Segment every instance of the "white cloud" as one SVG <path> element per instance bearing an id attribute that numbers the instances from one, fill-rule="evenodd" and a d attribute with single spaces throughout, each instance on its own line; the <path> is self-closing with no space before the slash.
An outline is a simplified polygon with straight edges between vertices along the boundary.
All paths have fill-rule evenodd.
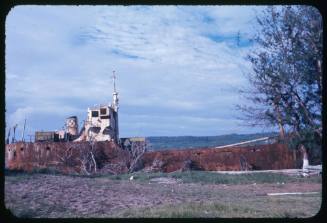
<path id="1" fill-rule="evenodd" d="M 233 117 L 227 117 L 228 111 L 238 102 L 237 91 L 238 87 L 247 83 L 242 75 L 250 65 L 243 59 L 250 46 L 240 47 L 226 39 L 240 30 L 248 35 L 253 17 L 252 7 L 230 7 L 158 6 L 152 7 L 134 6 L 20 6 L 14 8 L 9 14 L 6 21 L 6 95 L 7 112 L 6 120 L 10 122 L 21 120 L 24 115 L 29 116 L 40 114 L 52 116 L 56 114 L 61 117 L 72 113 L 85 114 L 87 106 L 111 101 L 112 87 L 110 77 L 112 69 L 117 70 L 118 78 L 117 86 L 120 94 L 121 107 L 143 107 L 143 112 L 150 116 L 153 111 L 158 108 L 171 113 L 178 117 L 184 113 L 196 112 L 205 115 L 209 111 L 221 120 L 226 119 L 233 121 Z M 134 135 L 132 127 L 127 123 L 127 119 L 121 118 L 120 123 L 123 127 L 121 131 Z M 175 122 L 182 126 L 190 126 L 193 120 L 175 118 Z M 155 123 L 149 125 L 149 119 L 142 124 L 150 128 L 148 132 L 154 131 L 159 122 L 157 118 Z M 211 122 L 204 121 L 209 133 L 218 125 L 212 125 Z M 165 131 L 174 133 L 175 124 L 166 123 L 167 128 Z M 221 36 L 222 41 L 214 41 L 209 35 Z M 58 126 L 50 119 L 46 124 L 50 126 Z M 192 134 L 198 134 L 195 127 Z"/>
<path id="2" fill-rule="evenodd" d="M 33 114 L 34 109 L 31 107 L 22 107 L 24 108 L 19 108 L 13 113 L 9 115 L 8 116 L 8 125 L 9 127 L 14 125 L 16 124 L 20 124 L 24 123 L 25 118 L 27 118 L 32 114 Z"/>

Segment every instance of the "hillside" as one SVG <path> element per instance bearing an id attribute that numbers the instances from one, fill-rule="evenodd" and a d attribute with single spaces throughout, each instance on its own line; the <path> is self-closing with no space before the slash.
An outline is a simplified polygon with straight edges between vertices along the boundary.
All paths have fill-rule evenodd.
<path id="1" fill-rule="evenodd" d="M 269 136 L 273 136 L 277 135 L 276 133 L 267 133 L 245 134 L 232 134 L 216 136 L 175 136 L 171 137 L 167 136 L 157 136 L 147 137 L 149 144 L 149 150 L 160 150 L 173 148 L 176 149 L 188 148 L 205 147 L 212 147 L 226 145 L 240 142 Z"/>

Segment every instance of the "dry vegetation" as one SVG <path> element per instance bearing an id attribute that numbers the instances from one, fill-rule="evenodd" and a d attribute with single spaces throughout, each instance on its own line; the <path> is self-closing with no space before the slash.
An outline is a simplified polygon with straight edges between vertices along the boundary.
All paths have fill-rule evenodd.
<path id="1" fill-rule="evenodd" d="M 36 173 L 31 174 L 7 172 L 5 178 L 5 206 L 17 217 L 57 218 L 78 217 L 88 218 L 93 217 L 193 217 L 309 217 L 314 215 L 319 211 L 321 202 L 321 194 L 281 196 L 275 197 L 266 196 L 266 193 L 277 192 L 300 192 L 321 191 L 321 177 L 315 176 L 308 178 L 303 178 L 270 173 L 258 174 L 229 175 L 198 171 L 166 174 L 160 173 L 137 173 L 120 175 L 82 176 Z M 128 180 L 133 175 L 134 180 Z"/>

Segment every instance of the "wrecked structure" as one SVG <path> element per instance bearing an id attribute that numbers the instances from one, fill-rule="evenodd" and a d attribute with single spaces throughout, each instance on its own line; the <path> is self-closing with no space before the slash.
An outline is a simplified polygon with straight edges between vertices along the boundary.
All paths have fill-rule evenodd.
<path id="1" fill-rule="evenodd" d="M 8 143 L 10 134 L 8 134 L 5 152 L 5 160 L 6 168 L 13 169 L 21 169 L 29 171 L 34 169 L 53 168 L 63 172 L 83 172 L 89 174 L 105 170 L 112 173 L 119 173 L 133 171 L 137 162 L 146 149 L 145 138 L 119 138 L 118 114 L 119 104 L 119 100 L 115 82 L 116 76 L 113 72 L 113 90 L 111 103 L 90 107 L 87 110 L 87 116 L 80 131 L 79 129 L 77 116 L 71 116 L 65 119 L 65 129 L 57 131 L 39 131 L 35 132 L 35 142 L 16 141 L 13 137 L 12 143 Z M 14 132 L 17 126 L 15 125 Z"/>
<path id="2" fill-rule="evenodd" d="M 263 170 L 294 169 L 302 168 L 302 156 L 301 152 L 294 150 L 289 150 L 286 145 L 277 143 L 271 144 L 250 146 L 238 147 L 234 146 L 226 148 L 200 148 L 181 150 L 156 151 L 148 152 L 142 157 L 142 165 L 140 165 L 145 171 L 156 172 L 156 171 L 169 172 L 188 170 L 222 171 L 240 171 Z"/>
<path id="3" fill-rule="evenodd" d="M 297 151 L 290 151 L 285 144 L 274 143 L 267 145 L 248 146 L 240 147 L 234 146 L 226 148 L 204 148 L 146 152 L 146 138 L 119 138 L 118 114 L 119 104 L 118 92 L 116 90 L 114 73 L 113 78 L 114 89 L 111 103 L 92 107 L 87 109 L 87 117 L 79 131 L 78 120 L 76 116 L 69 116 L 65 121 L 65 130 L 35 133 L 35 142 L 27 142 L 23 141 L 10 143 L 8 138 L 5 150 L 5 168 L 30 171 L 37 169 L 53 169 L 60 172 L 69 173 L 105 173 L 118 174 L 136 171 L 167 172 L 190 170 L 205 170 L 209 171 L 230 170 L 254 170 L 300 168 L 302 164 L 302 155 Z"/>
<path id="4" fill-rule="evenodd" d="M 50 141 L 54 142 L 65 141 L 71 141 L 75 142 L 84 141 L 113 141 L 118 143 L 119 139 L 118 116 L 119 101 L 118 96 L 118 92 L 116 91 L 115 80 L 115 75 L 113 75 L 114 81 L 114 87 L 113 96 L 111 104 L 106 104 L 92 107 L 87 109 L 87 117 L 79 133 L 78 130 L 78 118 L 75 116 L 67 117 L 65 123 L 65 130 L 56 131 L 40 132 L 35 132 L 35 142 L 39 142 Z"/>
<path id="5" fill-rule="evenodd" d="M 53 169 L 60 172 L 69 173 L 104 173 L 119 174 L 137 171 L 154 172 L 169 172 L 191 170 L 220 171 L 259 170 L 293 169 L 302 167 L 302 153 L 298 151 L 288 149 L 286 145 L 277 143 L 273 144 L 263 145 L 225 148 L 221 149 L 213 148 L 181 149 L 161 151 L 151 151 L 146 152 L 142 149 L 146 145 L 139 143 L 144 141 L 130 142 L 137 143 L 139 149 L 131 150 L 131 147 L 126 147 L 120 146 L 112 141 L 101 141 L 96 142 L 92 145 L 87 142 L 44 142 L 28 143 L 20 142 L 7 145 L 6 150 L 5 164 L 7 168 L 31 171 L 35 169 Z"/>
<path id="6" fill-rule="evenodd" d="M 115 86 L 115 75 L 114 77 L 114 89 L 113 96 L 111 104 L 101 105 L 97 107 L 88 108 L 88 112 L 87 119 L 84 123 L 84 125 L 80 135 L 75 141 L 113 141 L 118 143 L 119 139 L 118 116 L 119 101 L 118 97 L 118 93 Z"/>

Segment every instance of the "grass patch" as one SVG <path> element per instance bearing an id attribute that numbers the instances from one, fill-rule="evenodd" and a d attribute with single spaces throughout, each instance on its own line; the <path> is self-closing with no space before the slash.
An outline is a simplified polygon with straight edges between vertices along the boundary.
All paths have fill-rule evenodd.
<path id="1" fill-rule="evenodd" d="M 51 218 L 50 214 L 53 213 L 59 213 L 57 214 L 58 216 L 56 217 L 62 217 L 70 214 L 68 208 L 60 204 L 52 205 L 51 205 L 46 202 L 38 201 L 34 201 L 33 204 L 28 205 L 25 203 L 24 205 L 18 204 L 13 204 L 9 207 L 7 207 L 11 212 L 12 214 L 18 218 L 38 218 L 42 217 Z"/>
<path id="2" fill-rule="evenodd" d="M 167 205 L 152 207 L 131 209 L 119 213 L 113 216 L 114 217 L 131 218 L 129 217 L 152 218 L 224 218 L 260 218 L 264 217 L 271 218 L 287 218 L 310 217 L 317 213 L 320 209 L 316 207 L 312 208 L 310 206 L 302 205 L 304 198 L 300 196 L 299 198 L 293 199 L 284 198 L 279 201 L 282 205 L 276 206 L 276 201 L 270 201 L 266 198 L 262 209 L 259 206 L 263 200 L 250 200 L 247 202 L 241 202 L 238 204 L 226 202 L 222 203 L 217 202 L 205 203 L 201 202 L 197 203 L 187 203 L 171 205 Z M 314 197 L 309 200 L 311 205 L 315 204 L 319 205 L 320 197 Z M 293 204 L 294 200 L 298 202 L 298 206 L 296 209 L 288 208 L 294 205 Z"/>
<path id="3" fill-rule="evenodd" d="M 249 213 L 250 215 L 251 210 L 245 207 L 243 208 L 232 206 L 229 204 L 213 203 L 207 204 L 209 203 L 185 203 L 177 205 L 168 205 L 158 206 L 154 208 L 140 208 L 130 209 L 126 211 L 119 213 L 113 217 L 120 217 L 127 218 L 132 217 L 155 218 L 193 218 L 214 217 L 227 217 L 225 216 L 234 217 L 233 214 L 235 212 Z"/>
<path id="4" fill-rule="evenodd" d="M 321 194 L 315 195 L 286 196 L 278 197 L 263 197 L 259 198 L 255 197 L 249 198 L 243 198 L 236 201 L 234 200 L 226 202 L 193 202 L 169 205 L 164 205 L 153 207 L 130 209 L 116 214 L 114 217 L 128 217 L 155 218 L 234 218 L 238 218 L 236 217 L 245 218 L 294 218 L 311 217 L 318 213 L 321 203 Z"/>
<path id="5" fill-rule="evenodd" d="M 22 209 L 17 208 L 15 209 L 11 209 L 13 215 L 19 218 L 32 218 L 37 217 L 39 213 L 35 210 L 30 208 Z"/>
<path id="6" fill-rule="evenodd" d="M 190 171 L 188 172 L 176 173 L 168 174 L 172 177 L 179 179 L 186 183 L 200 183 L 223 184 L 249 184 L 258 183 L 256 184 L 265 183 L 270 183 L 285 182 L 283 183 L 292 182 L 303 182 L 307 181 L 314 182 L 321 182 L 321 177 L 317 177 L 305 178 L 294 176 L 289 176 L 284 174 L 274 173 L 251 173 L 232 175 L 234 174 L 225 174 L 217 173 L 206 171 Z"/>
<path id="7" fill-rule="evenodd" d="M 55 168 L 51 167 L 47 167 L 49 168 L 35 168 L 30 171 L 18 170 L 5 169 L 4 174 L 5 172 L 5 176 L 18 176 L 25 175 L 42 174 L 59 175 L 65 175 L 60 172 L 60 171 Z"/>
<path id="8" fill-rule="evenodd" d="M 129 180 L 131 176 L 133 176 L 133 180 L 135 180 L 139 182 L 147 182 L 152 179 L 154 178 L 163 177 L 168 177 L 168 174 L 166 173 L 159 173 L 161 172 L 153 173 L 135 172 L 136 173 L 123 174 L 119 175 L 115 175 L 103 176 L 115 180 Z"/>
<path id="9" fill-rule="evenodd" d="M 87 178 L 106 178 L 114 180 L 129 180 L 132 175 L 134 180 L 140 182 L 149 182 L 151 179 L 161 177 L 169 177 L 179 179 L 184 183 L 218 184 L 251 184 L 255 183 L 259 184 L 264 183 L 287 183 L 296 182 L 321 183 L 322 181 L 321 176 L 313 176 L 306 178 L 299 176 L 291 176 L 279 173 L 255 173 L 233 174 L 219 173 L 207 171 L 188 171 L 182 172 L 164 173 L 160 172 L 154 173 L 146 173 L 141 171 L 133 173 L 116 175 L 106 174 L 95 174 L 91 175 L 79 174 L 64 174 L 55 169 L 49 168 L 45 168 L 41 169 L 35 169 L 31 172 L 27 172 L 18 170 L 5 170 L 5 176 L 9 176 L 26 177 L 36 174 L 62 175 L 67 176 Z"/>
<path id="10" fill-rule="evenodd" d="M 147 182 L 153 178 L 162 177 L 170 177 L 182 180 L 183 183 L 191 183 L 214 184 L 251 184 L 255 183 L 259 184 L 264 183 L 273 183 L 282 182 L 286 183 L 295 182 L 304 182 L 321 183 L 321 176 L 312 176 L 309 178 L 305 178 L 298 176 L 289 176 L 284 174 L 274 173 L 260 173 L 232 174 L 226 174 L 218 173 L 207 171 L 187 171 L 185 172 L 163 173 L 149 173 L 139 172 L 127 174 L 115 175 L 117 176 L 109 175 L 104 175 L 100 177 L 107 177 L 114 180 L 128 180 L 132 175 L 134 180 L 141 182 Z"/>

